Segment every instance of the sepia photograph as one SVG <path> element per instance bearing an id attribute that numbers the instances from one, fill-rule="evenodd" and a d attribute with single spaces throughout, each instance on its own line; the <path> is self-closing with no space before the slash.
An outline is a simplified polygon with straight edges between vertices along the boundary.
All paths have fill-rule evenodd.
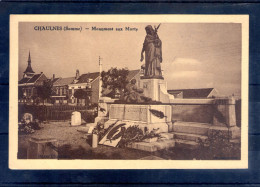
<path id="1" fill-rule="evenodd" d="M 55 15 L 10 15 L 10 75 L 9 168 L 14 169 L 158 169 L 171 168 L 180 169 L 184 168 L 197 169 L 247 168 L 248 160 L 248 15 L 118 15 Z"/>

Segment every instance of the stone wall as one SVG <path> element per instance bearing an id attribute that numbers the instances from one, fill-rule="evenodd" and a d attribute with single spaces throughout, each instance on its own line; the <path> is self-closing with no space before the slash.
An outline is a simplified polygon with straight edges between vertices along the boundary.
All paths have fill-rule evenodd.
<path id="1" fill-rule="evenodd" d="M 196 122 L 199 123 L 208 123 L 220 126 L 236 126 L 237 120 L 240 116 L 236 116 L 237 110 L 236 112 L 235 104 L 236 104 L 234 99 L 232 98 L 222 98 L 218 99 L 176 99 L 171 103 L 168 104 L 171 105 L 172 109 L 172 121 Z"/>
<path id="2" fill-rule="evenodd" d="M 214 108 L 212 105 L 212 104 L 207 105 L 199 104 L 201 105 L 188 104 L 190 105 L 184 104 L 179 104 L 177 105 L 171 104 L 172 108 L 172 120 L 175 121 L 195 122 L 204 123 L 211 123 L 213 122 L 213 118 Z"/>

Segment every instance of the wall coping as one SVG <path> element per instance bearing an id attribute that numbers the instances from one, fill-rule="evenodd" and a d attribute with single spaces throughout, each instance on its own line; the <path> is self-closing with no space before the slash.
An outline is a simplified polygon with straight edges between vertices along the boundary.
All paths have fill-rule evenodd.
<path id="1" fill-rule="evenodd" d="M 172 99 L 171 98 L 170 103 L 166 103 L 152 104 L 125 104 L 128 105 L 205 105 L 218 104 L 222 105 L 235 104 L 235 100 L 233 99 L 227 98 L 223 99 L 214 98 L 210 99 Z M 117 99 L 106 98 L 104 97 L 105 98 L 100 98 L 100 100 L 98 101 L 105 103 L 116 104 L 118 103 L 114 103 L 115 99 L 116 101 Z"/>
<path id="2" fill-rule="evenodd" d="M 192 104 L 190 105 L 197 104 L 195 105 L 200 104 L 214 104 L 214 100 L 216 99 L 174 99 L 170 101 L 171 106 L 172 105 L 175 104 L 179 105 L 183 104 L 187 105 Z"/>

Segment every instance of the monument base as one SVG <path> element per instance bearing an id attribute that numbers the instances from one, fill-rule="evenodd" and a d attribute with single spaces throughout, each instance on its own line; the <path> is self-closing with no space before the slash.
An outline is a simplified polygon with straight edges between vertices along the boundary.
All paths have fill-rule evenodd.
<path id="1" fill-rule="evenodd" d="M 155 101 L 159 101 L 163 103 L 170 103 L 174 98 L 174 96 L 170 94 L 168 94 L 167 89 L 167 84 L 165 80 L 162 79 L 164 78 L 145 78 L 143 77 L 140 81 L 140 87 L 145 91 L 143 92 L 145 96 L 150 98 Z"/>
<path id="2" fill-rule="evenodd" d="M 155 129 L 158 129 L 158 132 L 168 132 L 168 126 L 172 123 L 171 120 L 172 109 L 170 105 L 144 105 L 122 104 L 112 104 L 110 108 L 109 119 L 105 124 L 105 128 L 108 128 L 111 124 L 116 123 L 130 123 L 133 125 L 138 125 L 140 129 L 144 131 L 148 131 L 149 132 Z"/>

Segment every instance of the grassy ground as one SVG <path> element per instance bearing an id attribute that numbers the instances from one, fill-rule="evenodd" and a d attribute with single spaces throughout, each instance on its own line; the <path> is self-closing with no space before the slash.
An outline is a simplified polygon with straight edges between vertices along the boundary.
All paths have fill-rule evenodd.
<path id="1" fill-rule="evenodd" d="M 208 151 L 203 149 L 193 150 L 177 147 L 171 148 L 167 150 L 163 150 L 152 153 L 126 148 L 117 148 L 106 146 L 100 145 L 96 148 L 91 148 L 91 136 L 87 140 L 85 134 L 77 130 L 81 129 L 86 125 L 71 127 L 69 121 L 59 121 L 57 122 L 49 122 L 41 125 L 42 128 L 40 130 L 36 130 L 33 134 L 19 135 L 18 142 L 18 159 L 27 159 L 27 153 L 28 141 L 31 137 L 44 138 L 54 138 L 58 140 L 59 148 L 58 150 L 59 154 L 59 159 L 120 159 L 133 160 L 145 158 L 152 159 L 160 158 L 168 160 L 188 160 L 201 159 L 205 160 L 210 159 L 240 159 L 240 154 L 239 149 L 233 153 L 233 151 L 227 156 L 231 158 L 216 158 Z M 150 156 L 157 156 L 155 157 L 148 157 Z"/>

